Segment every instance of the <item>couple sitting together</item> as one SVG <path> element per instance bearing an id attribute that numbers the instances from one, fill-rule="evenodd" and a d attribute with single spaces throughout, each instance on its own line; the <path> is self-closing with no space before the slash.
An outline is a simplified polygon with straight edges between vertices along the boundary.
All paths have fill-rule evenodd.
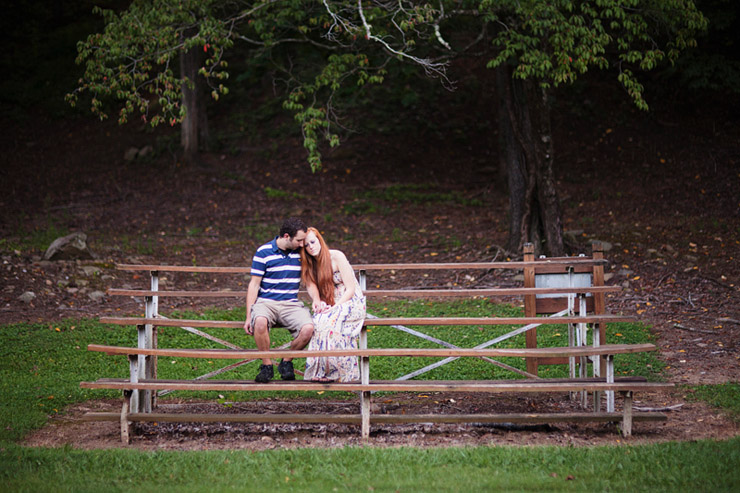
<path id="1" fill-rule="evenodd" d="M 290 350 L 302 350 L 308 345 L 310 350 L 357 349 L 357 339 L 362 328 L 366 312 L 365 299 L 346 256 L 340 250 L 330 250 L 318 230 L 295 218 L 289 218 L 283 224 L 277 237 L 258 248 L 253 258 L 246 302 L 246 320 L 244 328 L 248 335 L 253 335 L 258 351 L 270 350 L 270 327 L 280 326 L 289 330 L 293 338 Z M 352 381 L 360 379 L 357 357 L 307 358 L 304 379 L 316 381 Z M 269 382 L 274 376 L 272 360 L 264 357 L 256 380 L 261 383 Z M 295 380 L 292 359 L 285 358 L 278 364 L 278 371 L 283 380 Z M 302 280 L 312 301 L 313 317 L 297 296 Z"/>

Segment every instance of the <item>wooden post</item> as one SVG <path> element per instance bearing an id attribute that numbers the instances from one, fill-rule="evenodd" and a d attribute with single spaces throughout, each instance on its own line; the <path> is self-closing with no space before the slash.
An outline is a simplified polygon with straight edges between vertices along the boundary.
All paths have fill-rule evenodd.
<path id="1" fill-rule="evenodd" d="M 536 295 L 524 295 L 525 307 L 525 317 L 536 317 Z M 524 277 L 524 286 L 528 288 L 535 288 L 535 266 L 531 267 L 524 267 L 523 271 Z M 537 348 L 537 329 L 533 328 L 526 332 L 526 348 Z M 525 243 L 523 248 L 524 258 L 524 262 L 532 262 L 535 260 L 534 251 L 534 245 L 531 243 Z M 538 360 L 535 358 L 528 358 L 526 362 L 527 372 L 534 375 L 538 375 Z"/>
<path id="2" fill-rule="evenodd" d="M 133 391 L 129 390 L 125 390 L 120 420 L 121 434 L 121 439 L 123 444 L 129 445 L 130 441 L 130 423 L 128 419 L 128 415 L 130 407 L 131 402 L 131 398 Z"/>
<path id="3" fill-rule="evenodd" d="M 130 383 L 138 383 L 140 380 L 141 372 L 141 357 L 138 355 L 131 354 L 128 356 L 129 362 Z M 140 412 L 142 392 L 139 390 L 132 390 L 129 400 L 129 410 L 135 412 Z M 143 331 L 143 325 L 138 325 L 137 329 L 140 336 Z"/>
<path id="4" fill-rule="evenodd" d="M 138 347 L 148 349 L 152 348 L 152 324 L 138 325 Z M 139 396 L 137 400 L 137 407 L 133 409 L 134 412 L 141 413 L 151 412 L 151 395 L 153 393 L 149 390 L 137 390 Z M 147 379 L 149 376 L 150 356 L 142 355 L 138 355 L 138 380 Z M 154 305 L 152 296 L 146 296 L 145 314 L 146 318 L 153 318 Z"/>
<path id="5" fill-rule="evenodd" d="M 579 336 L 579 346 L 588 346 L 587 337 L 587 329 L 585 323 L 579 323 L 577 329 Z M 588 376 L 588 356 L 581 356 L 579 362 L 579 378 L 584 379 Z M 585 295 L 583 293 L 578 295 L 579 307 L 579 316 L 586 316 L 587 314 Z M 586 408 L 588 405 L 588 392 L 584 390 L 581 393 L 581 407 Z"/>
<path id="6" fill-rule="evenodd" d="M 627 391 L 623 393 L 624 397 L 623 408 L 623 413 L 622 433 L 624 437 L 630 437 L 632 434 L 632 423 L 633 417 L 632 413 L 633 409 L 633 391 Z"/>
<path id="7" fill-rule="evenodd" d="M 150 356 L 147 360 L 146 376 L 150 379 L 156 379 L 158 372 L 158 361 L 157 356 Z M 149 335 L 149 343 L 151 348 L 158 348 L 158 343 L 157 339 L 158 328 L 152 325 Z M 158 271 L 150 271 L 151 281 L 151 291 L 159 291 L 159 278 Z M 148 399 L 147 400 L 147 405 L 149 412 L 157 406 L 157 391 L 151 391 Z M 158 317 L 158 296 L 152 296 L 152 312 L 154 317 Z"/>
<path id="8" fill-rule="evenodd" d="M 361 439 L 366 441 L 369 437 L 370 427 L 370 416 L 371 394 L 369 391 L 360 391 L 361 417 Z M 369 384 L 369 357 L 363 355 L 360 359 L 360 371 L 361 383 L 365 385 Z M 360 349 L 367 349 L 367 329 L 363 326 L 361 330 L 359 344 Z M 366 270 L 359 270 L 359 284 L 362 291 L 365 292 L 367 284 Z"/>
<path id="9" fill-rule="evenodd" d="M 614 383 L 614 355 L 605 355 L 606 377 L 606 383 Z M 607 412 L 614 412 L 615 408 L 614 391 L 606 391 L 606 408 Z"/>
<path id="10" fill-rule="evenodd" d="M 594 324 L 594 342 L 598 341 L 598 344 L 607 344 L 606 333 L 607 328 L 605 323 Z M 605 301 L 605 297 L 604 293 L 593 293 L 594 301 L 594 314 L 599 315 L 606 313 Z M 604 269 L 603 265 L 594 265 L 593 268 L 592 280 L 593 286 L 604 286 Z M 595 260 L 603 260 L 604 258 L 602 242 L 597 241 L 592 242 L 592 258 Z M 614 404 L 614 391 L 605 391 L 607 402 L 607 409 L 611 406 L 613 412 Z M 600 360 L 605 362 L 605 357 Z"/>

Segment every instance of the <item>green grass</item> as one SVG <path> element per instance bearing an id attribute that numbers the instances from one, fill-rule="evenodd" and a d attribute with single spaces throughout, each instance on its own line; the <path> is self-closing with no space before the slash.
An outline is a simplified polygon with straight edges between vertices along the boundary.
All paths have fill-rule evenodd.
<path id="1" fill-rule="evenodd" d="M 309 199 L 306 195 L 295 192 L 291 192 L 278 189 L 275 189 L 271 187 L 265 187 L 264 190 L 265 193 L 268 198 L 277 199 L 305 200 Z"/>
<path id="2" fill-rule="evenodd" d="M 356 215 L 369 214 L 390 214 L 396 210 L 396 204 L 433 205 L 476 207 L 482 206 L 483 202 L 478 199 L 469 199 L 459 192 L 439 192 L 435 186 L 424 184 L 394 184 L 381 189 L 368 190 L 355 193 L 353 201 L 343 206 L 343 213 Z"/>
<path id="3" fill-rule="evenodd" d="M 53 241 L 70 233 L 67 227 L 62 225 L 65 219 L 59 219 L 50 217 L 46 219 L 46 224 L 42 226 L 37 226 L 31 229 L 25 226 L 20 226 L 14 234 L 8 238 L 0 238 L 0 252 L 19 252 L 34 253 L 38 252 L 42 253 L 46 251 Z"/>
<path id="4" fill-rule="evenodd" d="M 734 420 L 740 422 L 740 383 L 736 382 L 728 382 L 723 384 L 711 385 L 703 385 L 692 387 L 687 395 L 687 399 L 695 401 L 701 400 L 721 409 L 725 412 Z"/>
<path id="5" fill-rule="evenodd" d="M 322 491 L 671 491 L 736 491 L 740 485 L 740 438 L 722 442 L 706 441 L 649 445 L 584 448 L 552 447 L 480 447 L 423 449 L 405 448 L 390 449 L 353 447 L 332 449 L 269 450 L 255 453 L 241 450 L 195 452 L 112 450 L 84 451 L 67 447 L 56 449 L 26 448 L 6 443 L 0 450 L 0 480 L 8 491 L 155 491 Z"/>

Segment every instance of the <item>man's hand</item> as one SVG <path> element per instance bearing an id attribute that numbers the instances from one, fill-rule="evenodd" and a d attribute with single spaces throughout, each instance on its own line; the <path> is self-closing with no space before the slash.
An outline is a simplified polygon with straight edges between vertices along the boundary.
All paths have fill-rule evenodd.
<path id="1" fill-rule="evenodd" d="M 252 317 L 247 316 L 244 326 L 244 329 L 247 335 L 253 335 L 253 329 L 251 325 L 251 321 L 250 318 Z"/>

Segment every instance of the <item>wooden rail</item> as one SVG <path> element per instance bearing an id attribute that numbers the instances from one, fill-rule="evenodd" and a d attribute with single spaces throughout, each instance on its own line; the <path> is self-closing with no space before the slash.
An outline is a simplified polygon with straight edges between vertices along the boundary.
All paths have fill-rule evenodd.
<path id="1" fill-rule="evenodd" d="M 553 294 L 564 294 L 610 293 L 619 292 L 623 289 L 619 286 L 593 286 L 589 287 L 559 288 L 503 288 L 459 289 L 428 289 L 366 290 L 362 293 L 367 297 L 429 298 L 436 297 L 474 297 L 515 296 Z M 229 297 L 246 298 L 247 291 L 222 290 L 218 291 L 188 291 L 144 290 L 109 288 L 106 293 L 113 296 L 128 296 L 143 297 L 147 296 L 170 297 L 197 297 L 208 298 Z M 302 290 L 300 294 L 307 294 Z"/>
<path id="2" fill-rule="evenodd" d="M 568 266 L 583 266 L 606 265 L 608 261 L 601 259 L 596 259 L 585 257 L 559 257 L 529 261 L 438 263 L 398 263 L 376 264 L 354 264 L 353 269 L 358 270 L 375 271 L 384 270 L 388 271 L 417 270 L 475 270 L 480 269 L 487 270 L 494 269 L 519 270 L 529 267 L 557 266 L 558 270 L 567 271 Z M 250 267 L 218 266 L 193 266 L 150 264 L 116 264 L 117 270 L 130 271 L 210 273 L 233 274 L 248 274 L 252 271 Z"/>

